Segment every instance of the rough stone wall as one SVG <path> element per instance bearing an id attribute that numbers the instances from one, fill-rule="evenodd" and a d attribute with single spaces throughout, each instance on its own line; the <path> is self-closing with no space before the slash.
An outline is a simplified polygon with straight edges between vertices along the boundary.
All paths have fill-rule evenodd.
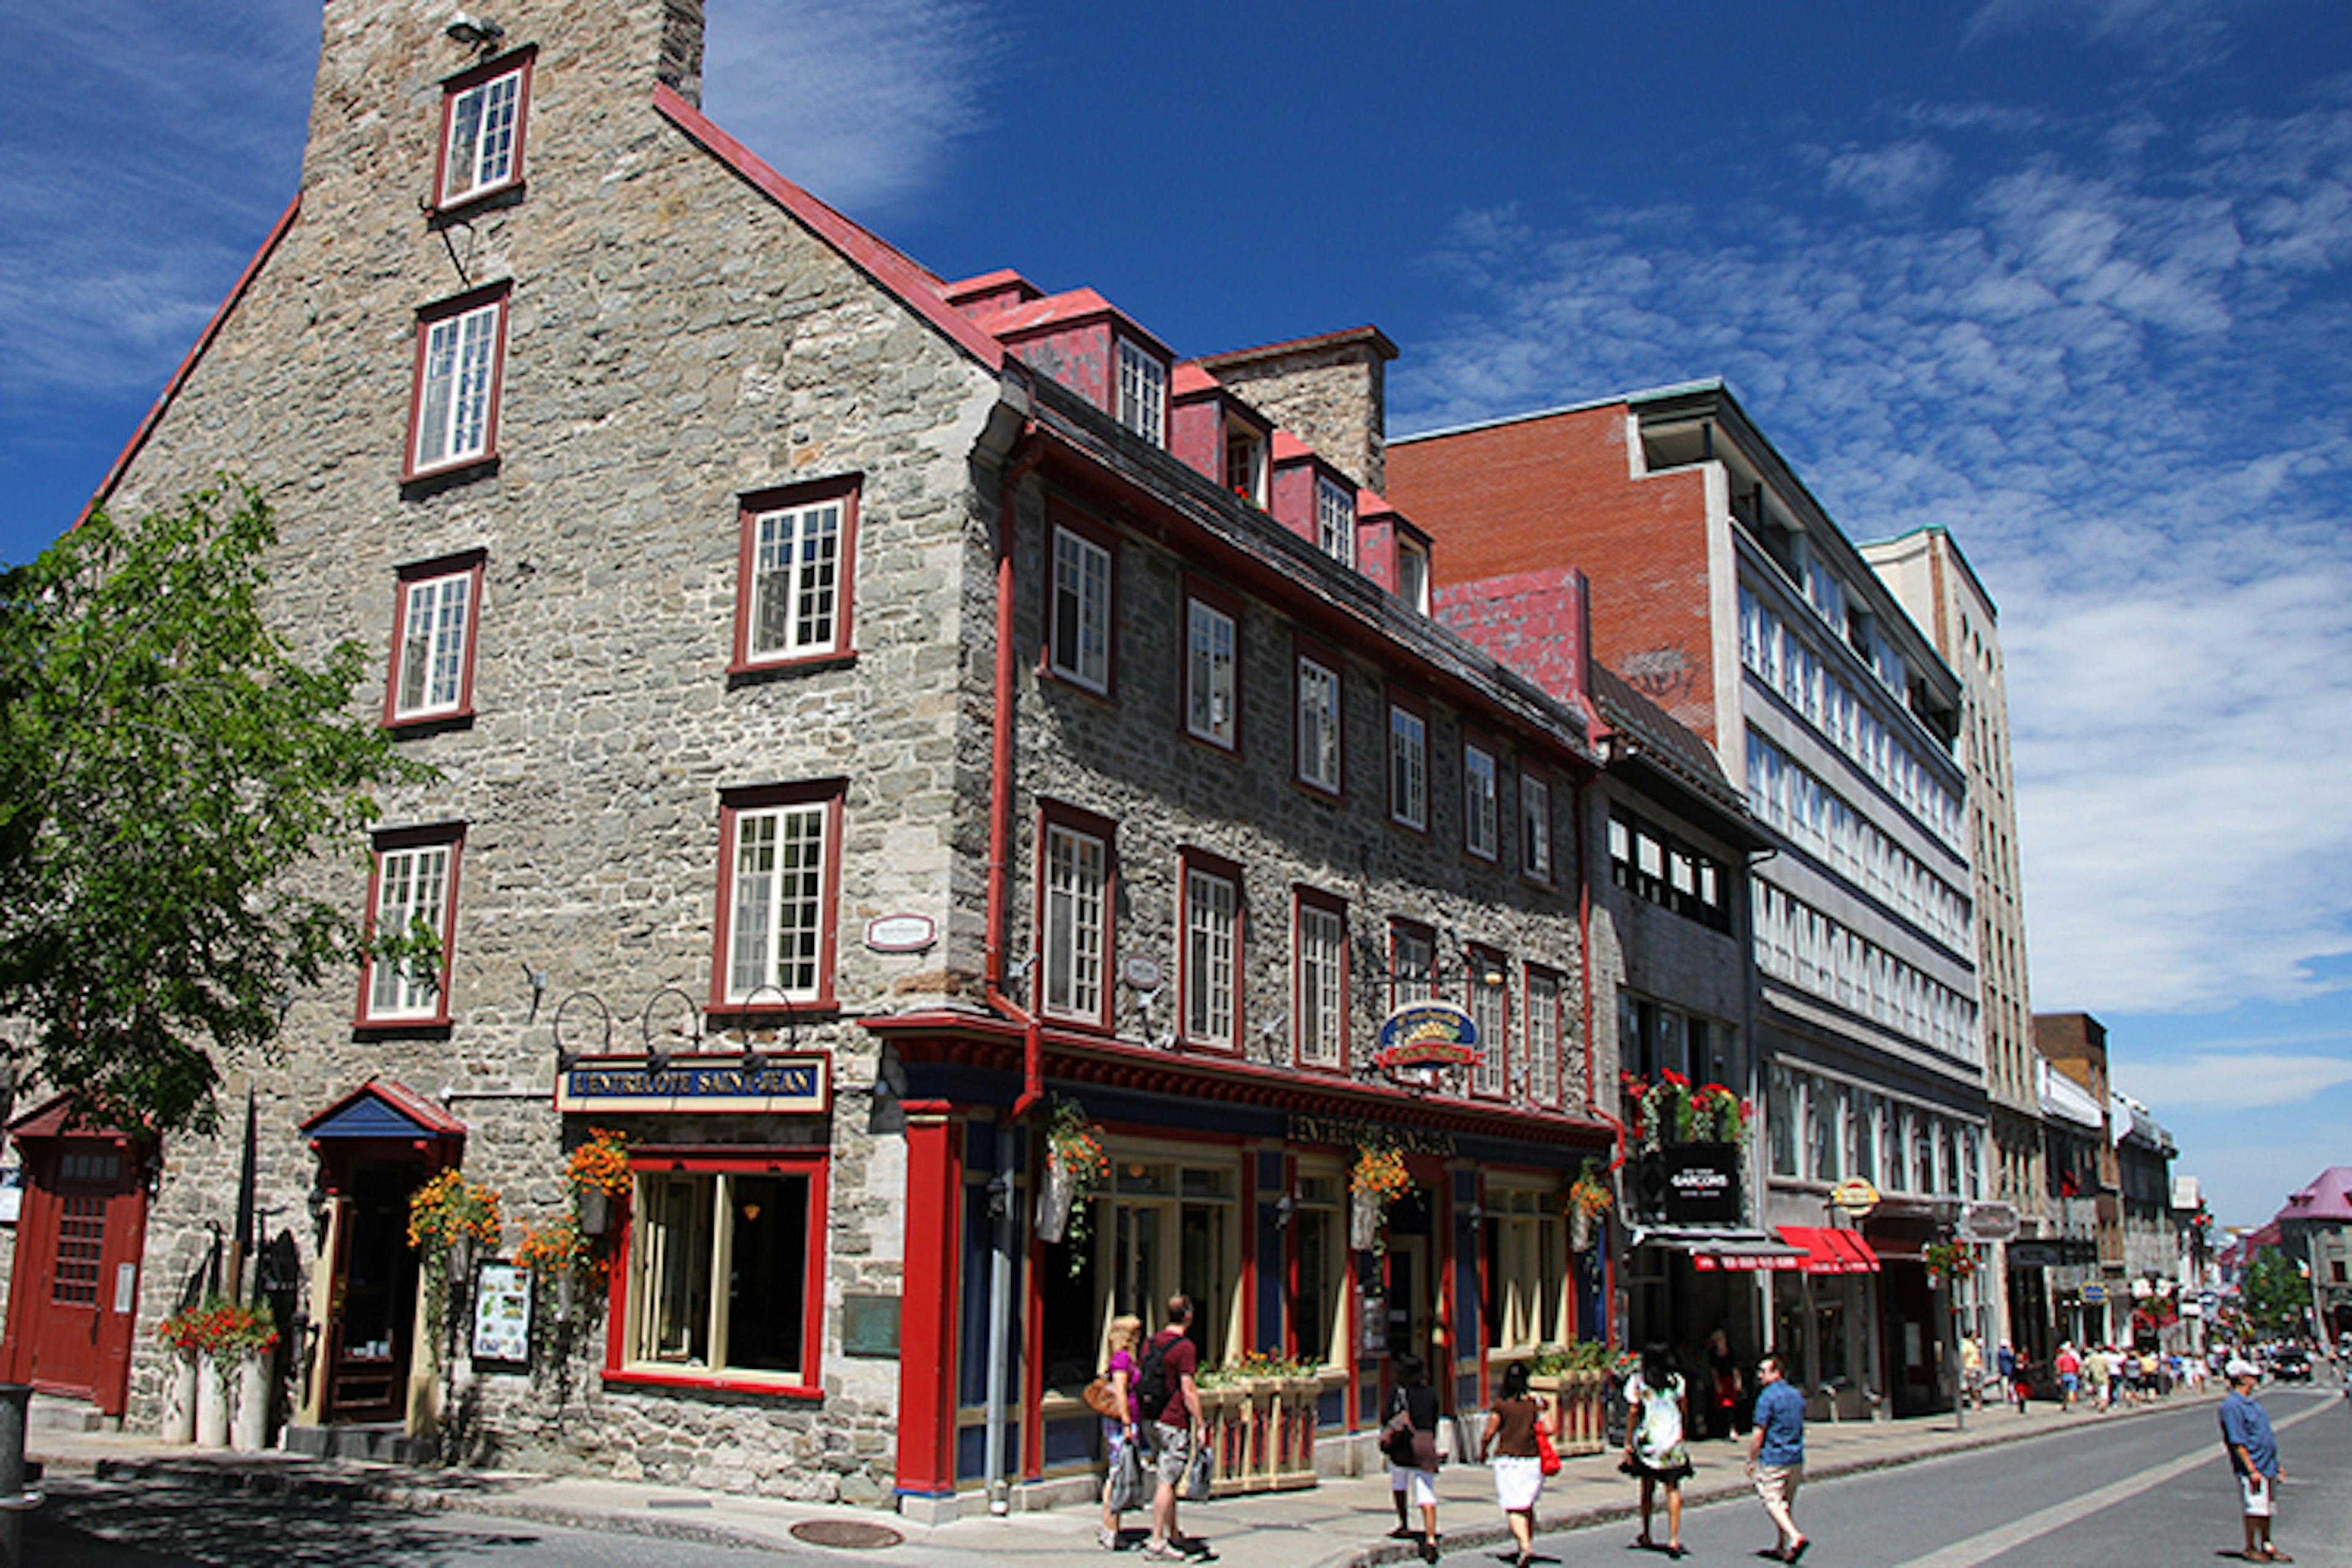
<path id="1" fill-rule="evenodd" d="M 1206 357 L 1201 363 L 1242 397 L 1315 448 L 1360 486 L 1386 491 L 1385 363 L 1395 353 L 1378 333 L 1366 331 L 1290 345 Z"/>
<path id="2" fill-rule="evenodd" d="M 675 1483 L 869 1501 L 887 1491 L 897 1366 L 839 1355 L 840 1293 L 899 1289 L 904 1149 L 873 1039 L 845 1019 L 956 988 L 981 965 L 968 882 L 985 793 L 987 526 L 970 458 L 996 392 L 985 373 L 653 110 L 655 79 L 691 80 L 698 8 L 680 0 L 517 0 L 498 11 L 510 46 L 538 43 L 523 193 L 436 229 L 417 208 L 432 180 L 443 78 L 470 60 L 440 33 L 447 7 L 420 0 L 341 0 L 330 7 L 299 217 L 151 437 L 111 504 L 128 515 L 228 468 L 258 484 L 281 521 L 269 613 L 308 653 L 345 637 L 388 647 L 398 566 L 469 549 L 487 552 L 471 721 L 410 735 L 402 746 L 444 776 L 385 800 L 384 824 L 466 823 L 446 1030 L 355 1032 L 356 975 L 298 998 L 270 1060 L 226 1064 L 234 1095 L 250 1079 L 261 1104 L 260 1201 L 311 1262 L 318 1242 L 304 1210 L 317 1166 L 295 1126 L 373 1074 L 443 1098 L 468 1127 L 464 1168 L 504 1194 L 509 1224 L 556 1211 L 567 1129 L 551 1110 L 554 1005 L 586 988 L 623 1016 L 615 1042 L 636 1045 L 635 1015 L 662 984 L 708 996 L 722 787 L 846 775 L 836 984 L 845 1019 L 803 1026 L 800 1043 L 831 1049 L 837 1102 L 828 1121 L 744 1129 L 698 1117 L 636 1131 L 685 1142 L 818 1137 L 832 1151 L 824 1400 L 600 1388 L 601 1331 L 536 1378 L 481 1377 L 462 1405 L 475 1458 L 573 1464 Z M 730 681 L 740 494 L 801 479 L 861 474 L 855 661 Z M 400 482 L 419 306 L 502 278 L 513 280 L 496 468 L 405 489 Z M 149 1330 L 202 1260 L 237 1174 L 234 1116 L 222 1138 L 174 1140 L 151 1226 L 131 1425 L 155 1421 L 163 1373 Z M 931 914 L 945 941 L 918 958 L 869 954 L 854 933 L 883 911 Z M 366 869 L 354 857 L 313 867 L 311 884 L 360 910 Z M 357 707 L 381 710 L 381 655 Z M 535 1015 L 526 968 L 551 977 Z"/>

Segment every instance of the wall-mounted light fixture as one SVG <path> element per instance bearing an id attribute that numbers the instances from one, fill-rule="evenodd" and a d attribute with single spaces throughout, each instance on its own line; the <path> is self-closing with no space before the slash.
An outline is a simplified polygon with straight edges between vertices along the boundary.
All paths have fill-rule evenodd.
<path id="1" fill-rule="evenodd" d="M 449 38 L 464 46 L 487 49 L 495 46 L 506 36 L 503 27 L 488 17 L 477 16 L 461 10 L 454 14 L 443 30 Z"/>

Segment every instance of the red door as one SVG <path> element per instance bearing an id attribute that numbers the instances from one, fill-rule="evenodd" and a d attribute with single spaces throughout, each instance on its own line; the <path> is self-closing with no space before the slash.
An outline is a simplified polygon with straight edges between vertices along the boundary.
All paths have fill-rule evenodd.
<path id="1" fill-rule="evenodd" d="M 90 1400 L 108 1415 L 121 1415 L 126 1400 L 146 1205 L 131 1148 L 106 1136 L 25 1140 L 28 1183 L 21 1213 L 10 1296 L 5 1363 L 11 1377 L 46 1392 Z"/>

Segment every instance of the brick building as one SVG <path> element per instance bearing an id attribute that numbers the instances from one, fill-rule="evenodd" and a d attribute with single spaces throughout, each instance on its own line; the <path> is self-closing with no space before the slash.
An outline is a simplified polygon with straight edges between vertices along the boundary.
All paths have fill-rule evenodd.
<path id="1" fill-rule="evenodd" d="M 2033 1022 L 2036 1050 L 2049 1068 L 2042 1093 L 2048 1188 L 2056 1208 L 2060 1232 L 2050 1253 L 2052 1304 L 2057 1335 L 2080 1344 L 2127 1342 L 2129 1312 L 2106 1030 L 2097 1019 L 2084 1013 L 2035 1015 Z"/>
<path id="2" fill-rule="evenodd" d="M 1652 391 L 1390 443 L 1388 495 L 1432 531 L 1440 585 L 1574 563 L 1591 579 L 1594 656 L 1712 747 L 1725 774 L 1741 784 L 1769 847 L 1747 876 L 1758 990 L 1747 1048 L 1762 1079 L 1764 1179 L 1755 1221 L 1806 1252 L 1801 1268 L 1766 1267 L 1772 1334 L 1802 1384 L 1846 1414 L 1925 1410 L 1948 1402 L 1945 1310 L 1924 1266 L 1924 1249 L 1984 1194 L 1982 1147 L 1988 1116 L 1960 764 L 1955 757 L 1959 682 L 1847 537 L 1719 383 Z M 1700 1261 L 1686 1237 L 1659 1236 L 1665 1279 Z M 1977 1313 L 1974 1280 L 1963 1288 L 1962 1321 Z M 1851 1210 L 1830 1201 L 1845 1182 Z"/>
<path id="3" fill-rule="evenodd" d="M 1097 1424 L 1078 1402 L 1111 1316 L 1191 1291 L 1206 1365 L 1260 1351 L 1304 1362 L 1314 1388 L 1292 1468 L 1361 1463 L 1397 1352 L 1430 1360 L 1450 1411 L 1479 1405 L 1500 1363 L 1608 1332 L 1609 1276 L 1598 1241 L 1572 1258 L 1561 1194 L 1577 1171 L 1612 1161 L 1613 1033 L 1591 1027 L 1582 890 L 1603 828 L 1583 799 L 1601 763 L 1585 649 L 1546 651 L 1540 684 L 1432 618 L 1430 539 L 1378 494 L 1383 339 L 1367 331 L 1192 363 L 1091 290 L 1048 296 L 1014 273 L 941 280 L 762 164 L 698 110 L 701 8 L 692 0 L 511 0 L 494 36 L 424 0 L 338 0 L 329 6 L 301 190 L 105 484 L 104 504 L 131 516 L 229 468 L 259 486 L 280 520 L 268 614 L 306 650 L 352 637 L 383 649 L 381 718 L 440 779 L 391 796 L 368 866 L 305 872 L 380 927 L 424 922 L 442 952 L 292 999 L 276 1054 L 225 1065 L 257 1132 L 142 1151 L 33 1115 L 17 1125 L 36 1153 L 7 1336 L 16 1368 L 135 1425 L 155 1421 L 168 1370 L 150 1327 L 212 1272 L 244 1273 L 226 1194 L 250 1193 L 266 1285 L 291 1329 L 283 1392 L 299 1444 L 374 1453 L 422 1437 L 458 1458 L 945 1514 L 994 1485 L 1034 1498 L 1088 1481 Z M 574 1316 L 541 1289 L 528 1342 L 488 1356 L 463 1320 L 433 1321 L 404 1229 L 409 1195 L 443 1169 L 498 1188 L 511 1225 L 564 1212 L 563 1159 L 595 1126 L 629 1135 L 629 1189 L 605 1236 L 607 1287 Z M 1060 1105 L 1094 1124 L 1109 1161 L 1086 1240 L 1048 1242 L 1035 1224 L 1045 1113 Z M 1374 1251 L 1350 1244 L 1350 1161 L 1380 1142 L 1403 1151 L 1410 1177 Z M 1394 1009 L 1433 1001 L 1471 1043 L 1457 1067 L 1378 1059 Z M 1720 777 L 1675 783 L 1690 828 L 1731 861 Z M 69 1322 L 45 1300 L 63 1263 L 101 1263 L 109 1284 Z M 121 1343 L 111 1363 L 64 1371 L 58 1346 L 93 1322 Z M 1579 582 L 1549 587 L 1548 613 L 1581 616 Z"/>

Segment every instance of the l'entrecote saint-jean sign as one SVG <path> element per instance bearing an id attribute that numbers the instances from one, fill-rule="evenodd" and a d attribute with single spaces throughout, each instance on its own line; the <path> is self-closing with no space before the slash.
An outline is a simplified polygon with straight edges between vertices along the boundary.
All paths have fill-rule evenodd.
<path id="1" fill-rule="evenodd" d="M 555 1108 L 565 1112 L 713 1112 L 822 1113 L 829 1108 L 829 1058 L 821 1056 L 773 1057 L 750 1068 L 738 1058 L 677 1059 L 655 1071 L 640 1058 L 584 1061 L 558 1075 Z"/>

